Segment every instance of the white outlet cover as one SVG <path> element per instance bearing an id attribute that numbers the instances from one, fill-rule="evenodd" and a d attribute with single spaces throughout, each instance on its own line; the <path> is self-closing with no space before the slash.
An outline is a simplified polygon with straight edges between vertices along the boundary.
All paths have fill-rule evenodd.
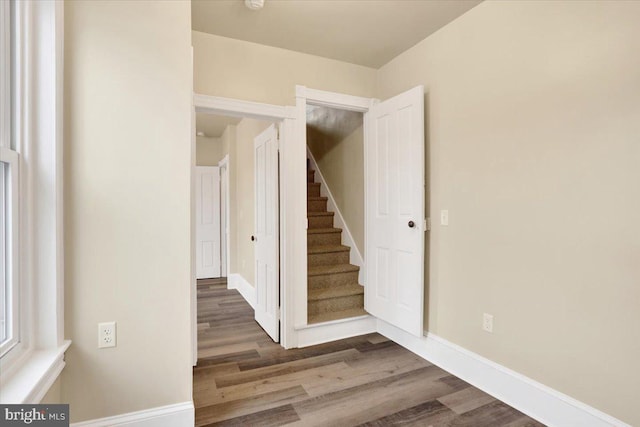
<path id="1" fill-rule="evenodd" d="M 98 324 L 98 348 L 104 348 L 115 347 L 117 343 L 117 338 L 116 321 L 110 322 L 104 322 Z"/>
<path id="2" fill-rule="evenodd" d="M 483 324 L 482 326 L 484 331 L 491 333 L 493 332 L 493 322 L 494 318 L 493 315 L 484 312 L 483 317 Z"/>

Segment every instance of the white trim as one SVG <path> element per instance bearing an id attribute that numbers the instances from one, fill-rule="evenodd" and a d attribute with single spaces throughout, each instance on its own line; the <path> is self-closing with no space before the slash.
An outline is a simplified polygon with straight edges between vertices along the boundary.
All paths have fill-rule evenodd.
<path id="1" fill-rule="evenodd" d="M 252 308 L 255 308 L 256 294 L 255 288 L 240 274 L 234 273 L 228 275 L 227 282 L 227 289 L 236 289 L 243 297 Z"/>
<path id="2" fill-rule="evenodd" d="M 0 23 L 2 26 L 0 30 L 0 101 L 2 104 L 0 107 L 0 146 L 4 145 L 10 149 L 11 127 L 10 125 L 11 121 L 11 72 L 12 74 L 10 56 L 11 58 L 11 3 L 7 1 L 0 2 Z"/>
<path id="3" fill-rule="evenodd" d="M 344 245 L 350 246 L 350 263 L 360 267 L 359 275 L 358 279 L 361 286 L 366 286 L 365 271 L 365 263 L 363 258 L 355 243 L 352 235 L 336 202 L 322 173 L 319 168 L 315 159 L 309 147 L 307 145 L 307 157 L 310 161 L 310 166 L 316 173 L 321 183 L 321 196 L 328 198 L 327 209 L 335 213 L 334 218 L 336 227 L 343 230 L 342 236 Z"/>
<path id="4" fill-rule="evenodd" d="M 192 427 L 195 422 L 195 411 L 193 403 L 189 401 L 177 404 L 169 405 L 103 418 L 75 423 L 70 424 L 74 427 L 105 427 L 118 426 L 141 427 Z"/>
<path id="5" fill-rule="evenodd" d="M 286 107 L 198 94 L 194 94 L 193 99 L 196 112 L 246 117 L 263 120 L 282 122 L 279 147 L 280 153 L 280 200 L 279 204 L 280 216 L 280 279 L 281 319 L 281 345 L 286 348 L 296 347 L 296 332 L 293 326 L 296 291 L 304 283 L 306 287 L 306 235 L 305 231 L 306 209 L 306 170 L 304 162 L 304 139 L 299 139 L 300 132 L 304 133 L 304 126 L 298 126 L 296 118 L 298 110 L 292 107 Z M 300 263 L 305 263 L 303 269 Z"/>
<path id="6" fill-rule="evenodd" d="M 353 318 L 343 319 L 316 324 L 310 324 L 297 328 L 298 336 L 298 347 L 304 347 L 333 341 L 371 333 L 376 332 L 377 328 L 376 318 L 369 315 L 366 315 Z"/>
<path id="7" fill-rule="evenodd" d="M 230 230 L 229 222 L 230 216 L 230 184 L 229 155 L 227 154 L 219 161 L 218 166 L 221 172 L 221 183 L 222 181 L 222 170 L 225 169 L 226 178 L 224 191 L 225 197 L 224 203 L 225 205 L 225 218 L 224 229 L 221 233 L 223 232 L 225 239 L 224 251 L 225 259 L 224 272 L 221 268 L 221 276 L 227 276 L 230 272 Z"/>
<path id="8" fill-rule="evenodd" d="M 25 360 L 21 362 L 18 370 L 5 381 L 1 383 L 2 393 L 2 403 L 9 404 L 36 403 L 40 402 L 46 393 L 57 378 L 65 365 L 64 358 L 64 354 L 71 342 L 66 340 L 62 345 L 54 349 L 32 351 L 25 355 Z"/>
<path id="9" fill-rule="evenodd" d="M 304 124 L 300 124 L 298 120 L 291 118 L 284 120 L 279 140 L 280 188 L 280 263 L 281 345 L 286 348 L 292 348 L 297 346 L 297 334 L 294 328 L 295 320 L 301 308 L 297 303 L 299 293 L 303 292 L 306 300 L 307 255 L 306 244 L 306 173 L 304 137 L 300 139 L 300 133 L 304 134 Z M 288 114 L 293 117 L 297 117 L 298 112 L 297 107 L 288 107 Z M 303 308 L 306 317 L 306 301 Z"/>
<path id="10" fill-rule="evenodd" d="M 588 427 L 630 427 L 629 425 L 588 405 L 512 370 L 496 363 L 433 334 L 428 333 L 426 337 L 419 338 L 378 319 L 378 332 L 409 350 L 531 417 L 551 427 L 575 426 Z"/>
<path id="11" fill-rule="evenodd" d="M 367 98 L 320 90 L 312 89 L 297 84 L 296 89 L 296 97 L 305 98 L 307 104 L 312 105 L 322 106 L 344 110 L 364 112 L 368 112 L 369 108 L 378 100 L 371 98 Z"/>
<path id="12" fill-rule="evenodd" d="M 241 100 L 220 97 L 200 94 L 193 94 L 196 113 L 220 114 L 237 117 L 259 119 L 263 119 L 266 117 L 273 120 L 282 120 L 288 118 L 293 118 L 290 111 L 287 107 Z"/>
<path id="13" fill-rule="evenodd" d="M 303 150 L 307 152 L 306 133 L 306 105 L 316 105 L 366 113 L 370 108 L 378 102 L 376 99 L 359 97 L 337 93 L 311 89 L 301 85 L 296 85 L 296 130 L 295 134 L 296 140 L 303 142 Z M 299 241 L 299 249 L 304 251 L 304 259 L 298 259 L 298 267 L 302 269 L 297 276 L 299 281 L 292 295 L 294 299 L 293 304 L 296 308 L 294 312 L 294 324 L 297 330 L 302 330 L 307 323 L 307 255 L 306 247 L 307 233 L 302 231 Z M 295 193 L 305 205 L 297 208 L 304 211 L 303 224 L 306 232 L 307 216 L 306 218 L 306 171 L 303 176 L 297 175 L 291 179 L 301 179 L 303 184 Z M 302 164 L 301 159 L 297 156 L 290 160 L 296 164 Z M 359 280 L 367 281 L 362 267 Z M 364 123 L 365 139 L 367 129 Z M 354 243 L 351 248 L 356 248 Z M 325 184 L 324 188 L 329 189 Z"/>
<path id="14" fill-rule="evenodd" d="M 196 367 L 198 358 L 197 308 L 197 282 L 196 237 L 196 170 L 196 121 L 195 104 L 192 96 L 191 109 L 190 157 L 191 166 L 190 171 L 190 254 L 191 261 L 190 266 L 190 303 L 191 325 L 191 351 L 192 365 Z M 192 45 L 191 50 L 191 61 L 190 86 L 193 87 L 194 49 Z"/>
<path id="15" fill-rule="evenodd" d="M 0 146 L 0 161 L 5 165 L 2 172 L 6 180 L 4 188 L 0 188 L 0 209 L 2 203 L 7 202 L 5 209 L 0 214 L 6 221 L 6 228 L 0 231 L 2 237 L 1 242 L 2 250 L 3 276 L 0 286 L 4 286 L 6 306 L 4 327 L 8 337 L 4 343 L 0 344 L 0 357 L 10 352 L 20 341 L 20 296 L 19 259 L 18 255 L 20 250 L 20 217 L 19 213 L 20 199 L 20 185 L 19 181 L 20 171 L 19 165 L 20 161 L 18 154 L 9 148 Z"/>
<path id="16" fill-rule="evenodd" d="M 307 205 L 306 197 L 307 188 L 306 165 L 304 161 L 306 149 L 306 112 L 307 98 L 300 94 L 305 92 L 302 86 L 296 86 L 296 105 L 295 140 L 299 142 L 300 153 L 291 153 L 290 161 L 296 165 L 300 164 L 299 173 L 292 177 L 292 181 L 300 180 L 300 182 L 290 182 L 293 189 L 291 196 L 299 200 L 292 200 L 301 214 L 300 218 L 302 227 L 297 238 L 297 250 L 305 254 L 296 259 L 296 264 L 291 266 L 292 270 L 297 268 L 297 276 L 299 280 L 295 287 L 291 287 L 290 293 L 293 303 L 291 311 L 295 328 L 294 334 L 297 338 L 297 330 L 307 324 L 308 292 L 307 241 Z M 293 342 L 290 346 L 298 348 L 298 342 Z M 281 159 L 281 164 L 286 160 Z"/>

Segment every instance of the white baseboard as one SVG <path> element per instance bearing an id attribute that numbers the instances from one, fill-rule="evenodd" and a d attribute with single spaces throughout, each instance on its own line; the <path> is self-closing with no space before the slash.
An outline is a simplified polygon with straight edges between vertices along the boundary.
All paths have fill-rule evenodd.
<path id="1" fill-rule="evenodd" d="M 360 252 L 355 244 L 354 240 L 341 212 L 337 205 L 333 196 L 317 164 L 315 158 L 307 145 L 307 157 L 310 162 L 311 169 L 315 171 L 315 175 L 318 177 L 321 184 L 321 196 L 328 198 L 327 205 L 328 211 L 334 212 L 334 226 L 343 230 L 342 236 L 344 244 L 350 247 L 350 263 L 360 267 L 359 276 L 359 283 L 364 287 L 366 283 L 365 268 L 364 260 Z"/>
<path id="2" fill-rule="evenodd" d="M 334 321 L 302 326 L 296 328 L 298 344 L 298 347 L 304 347 L 352 337 L 366 334 L 376 332 L 377 326 L 376 318 L 368 315 L 347 319 L 341 319 Z"/>
<path id="3" fill-rule="evenodd" d="M 187 402 L 159 407 L 103 418 L 76 423 L 71 424 L 72 427 L 104 427 L 117 426 L 140 427 L 193 427 L 195 420 L 195 412 L 193 402 Z"/>
<path id="4" fill-rule="evenodd" d="M 255 308 L 255 304 L 256 298 L 255 288 L 241 275 L 236 273 L 228 274 L 227 281 L 227 289 L 236 289 L 243 297 L 249 304 L 253 308 Z"/>
<path id="5" fill-rule="evenodd" d="M 483 357 L 433 334 L 419 338 L 378 319 L 378 332 L 425 359 L 535 419 L 551 427 L 579 426 L 584 427 L 630 427 L 629 425 L 592 407 Z"/>

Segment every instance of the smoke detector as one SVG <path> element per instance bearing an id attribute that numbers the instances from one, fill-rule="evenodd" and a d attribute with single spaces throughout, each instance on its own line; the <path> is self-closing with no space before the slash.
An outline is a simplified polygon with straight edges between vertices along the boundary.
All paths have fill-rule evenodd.
<path id="1" fill-rule="evenodd" d="M 264 6 L 264 0 L 245 0 L 245 6 L 250 9 L 253 10 L 259 10 L 263 8 Z"/>

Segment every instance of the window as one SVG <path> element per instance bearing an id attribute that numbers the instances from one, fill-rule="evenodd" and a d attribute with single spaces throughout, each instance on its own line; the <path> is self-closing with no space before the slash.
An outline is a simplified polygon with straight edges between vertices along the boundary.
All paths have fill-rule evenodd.
<path id="1" fill-rule="evenodd" d="M 1 2 L 0 7 L 0 50 L 1 54 L 0 65 L 0 225 L 0 358 L 16 345 L 19 340 L 18 265 L 18 204 L 19 200 L 18 171 L 18 156 L 11 138 L 11 35 L 10 2 Z"/>
<path id="2" fill-rule="evenodd" d="M 63 26 L 64 2 L 0 0 L 0 269 L 0 403 L 38 403 L 65 365 L 64 354 L 71 342 L 64 340 L 63 315 L 63 284 L 62 157 L 61 142 L 62 138 Z"/>

